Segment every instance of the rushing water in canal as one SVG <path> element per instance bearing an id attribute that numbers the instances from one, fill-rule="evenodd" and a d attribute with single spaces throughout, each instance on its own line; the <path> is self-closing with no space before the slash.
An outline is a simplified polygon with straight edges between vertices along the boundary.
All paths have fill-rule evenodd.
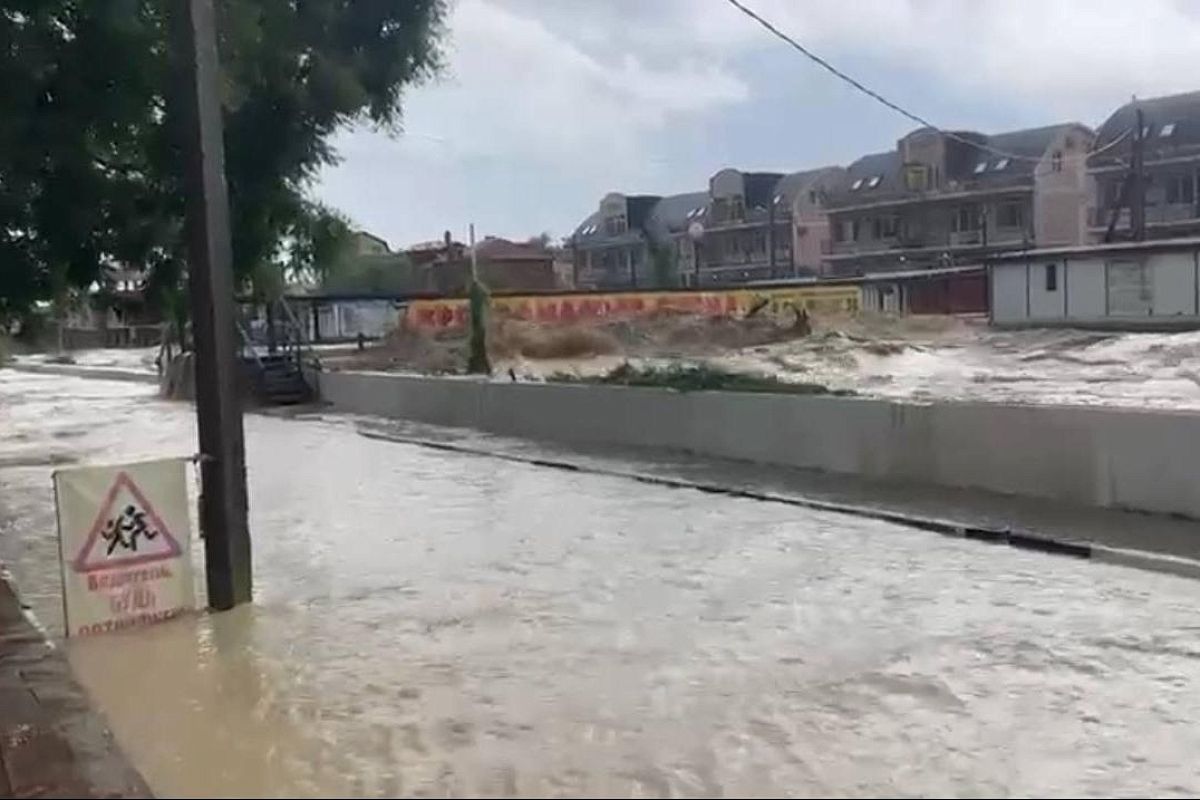
<path id="1" fill-rule="evenodd" d="M 863 519 L 436 451 L 359 437 L 343 419 L 246 417 L 257 584 L 255 605 L 222 615 L 200 614 L 147 630 L 68 643 L 74 669 L 153 788 L 166 795 L 717 795 L 844 794 L 1067 795 L 1194 794 L 1200 790 L 1200 582 L 954 540 Z M 49 475 L 54 461 L 113 462 L 141 456 L 188 454 L 194 449 L 191 406 L 154 401 L 145 386 L 0 372 L 0 553 L 37 616 L 54 632 L 61 621 Z"/>

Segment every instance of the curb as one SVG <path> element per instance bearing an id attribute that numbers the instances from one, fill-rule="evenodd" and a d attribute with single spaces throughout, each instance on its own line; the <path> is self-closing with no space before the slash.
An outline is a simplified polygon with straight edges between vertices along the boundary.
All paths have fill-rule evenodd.
<path id="1" fill-rule="evenodd" d="M 1038 552 L 1163 573 L 1200 580 L 1200 561 L 1182 557 L 1139 550 L 1117 548 L 1081 540 L 1055 538 L 1031 531 L 978 525 L 859 505 L 845 504 L 651 474 L 641 473 L 554 459 L 484 449 L 456 443 L 396 435 L 360 426 L 356 428 L 358 434 L 371 439 L 418 446 L 436 450 L 488 457 L 546 468 L 623 478 L 647 484 L 782 504 L 882 521 L 943 535 Z"/>
<path id="2" fill-rule="evenodd" d="M 159 378 L 156 374 L 127 370 L 64 364 L 35 364 L 7 363 L 5 368 L 20 372 L 110 380 L 114 381 L 159 384 Z"/>

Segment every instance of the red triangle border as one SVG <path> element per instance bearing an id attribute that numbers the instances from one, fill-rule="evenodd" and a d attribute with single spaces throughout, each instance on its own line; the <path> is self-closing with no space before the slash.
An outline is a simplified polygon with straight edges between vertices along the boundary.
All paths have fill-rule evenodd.
<path id="1" fill-rule="evenodd" d="M 78 554 L 72 562 L 72 567 L 76 572 L 87 573 L 116 569 L 170 559 L 181 556 L 183 551 L 179 544 L 142 492 L 125 471 L 120 471 L 117 475 L 99 511 L 88 536 Z M 122 486 L 128 489 L 145 511 L 160 533 L 165 538 L 170 551 L 140 555 L 99 564 L 87 564 L 84 559 L 90 552 L 98 537 L 116 498 L 117 493 Z"/>

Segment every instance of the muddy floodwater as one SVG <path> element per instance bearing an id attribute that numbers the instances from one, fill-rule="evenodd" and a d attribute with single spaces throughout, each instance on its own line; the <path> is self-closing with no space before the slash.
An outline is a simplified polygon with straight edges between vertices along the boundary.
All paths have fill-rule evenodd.
<path id="1" fill-rule="evenodd" d="M 1195 795 L 1200 786 L 1200 582 L 967 542 L 862 519 L 438 451 L 361 437 L 352 419 L 246 417 L 257 584 L 254 605 L 218 616 L 200 613 L 150 629 L 66 643 L 73 668 L 156 793 L 167 795 L 902 795 Z M 158 402 L 144 386 L 0 371 L 0 552 L 23 596 L 52 634 L 61 628 L 50 476 L 54 463 L 119 461 L 144 456 L 185 455 L 195 449 L 191 406 Z"/>

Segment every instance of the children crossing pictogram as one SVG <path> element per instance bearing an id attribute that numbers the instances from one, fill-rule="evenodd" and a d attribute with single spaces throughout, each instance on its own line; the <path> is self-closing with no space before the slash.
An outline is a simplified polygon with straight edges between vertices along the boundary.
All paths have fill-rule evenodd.
<path id="1" fill-rule="evenodd" d="M 149 563 L 181 556 L 182 548 L 142 492 L 124 470 L 117 474 L 82 547 L 71 563 L 75 571 L 84 573 Z"/>

